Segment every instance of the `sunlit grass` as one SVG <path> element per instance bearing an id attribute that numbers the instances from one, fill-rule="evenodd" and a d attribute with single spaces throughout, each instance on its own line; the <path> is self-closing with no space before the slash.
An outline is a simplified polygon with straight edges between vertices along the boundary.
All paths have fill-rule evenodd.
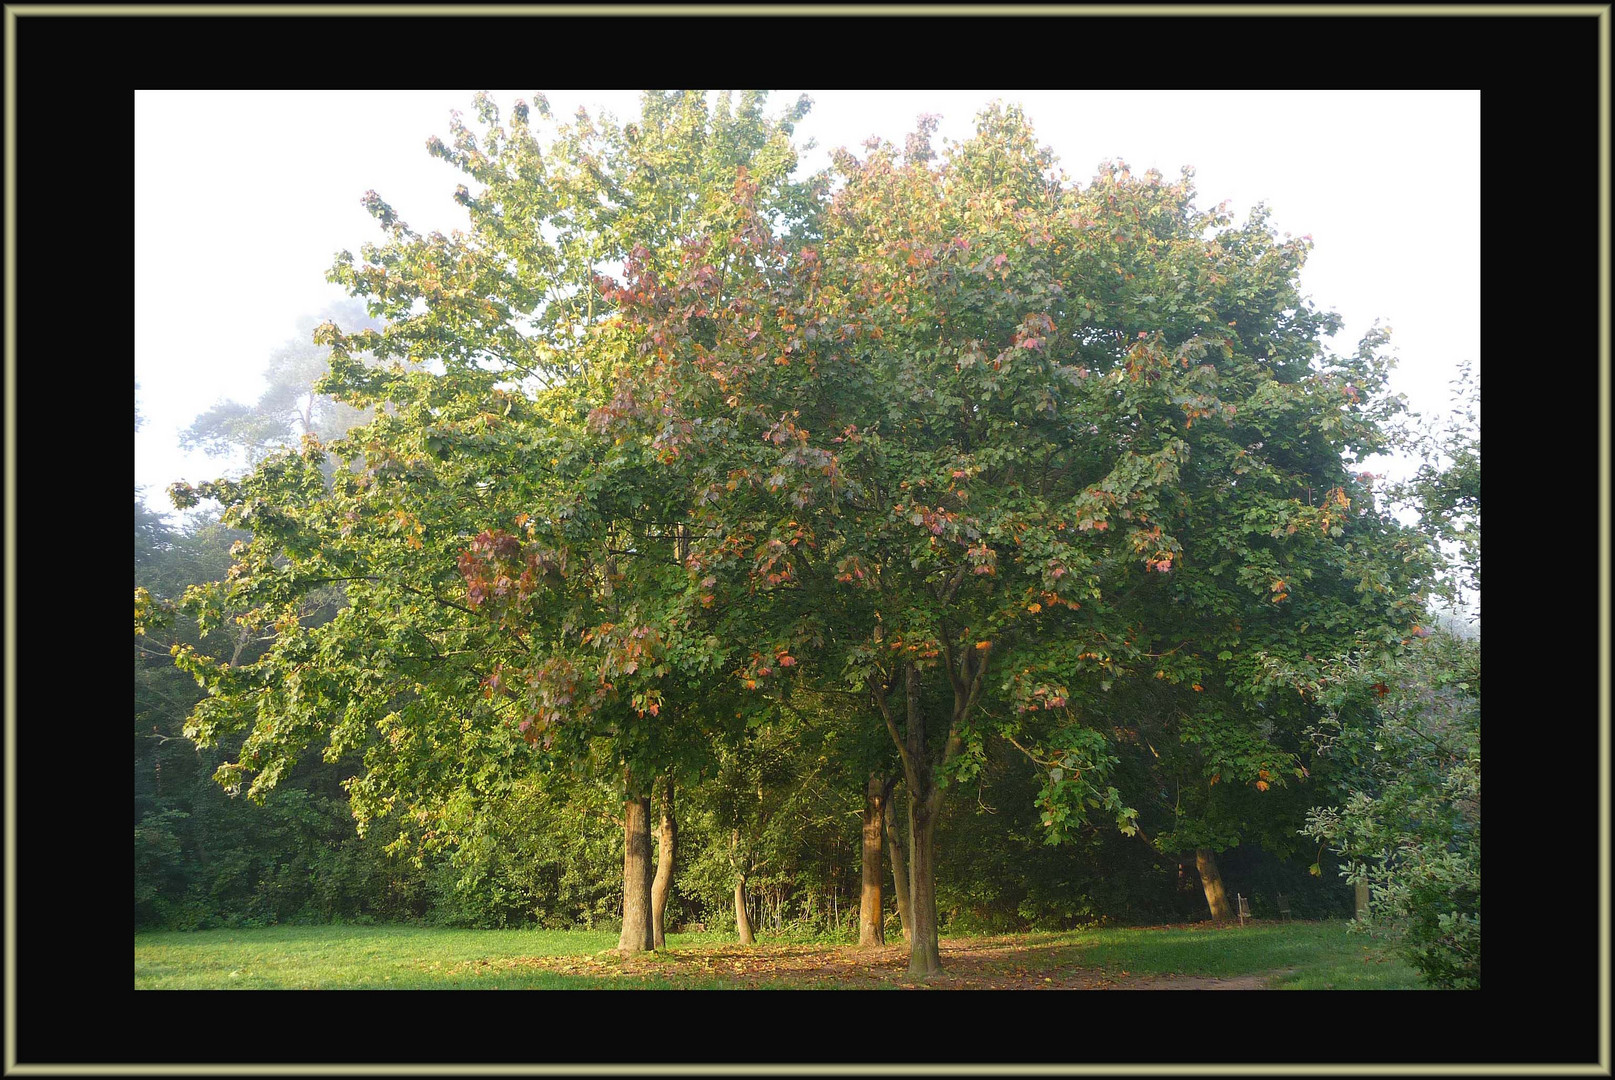
<path id="1" fill-rule="evenodd" d="M 657 979 L 630 980 L 526 971 L 512 965 L 524 958 L 539 956 L 586 956 L 616 947 L 614 932 L 516 930 L 457 930 L 404 926 L 319 926 L 138 934 L 135 939 L 135 989 L 281 989 L 304 988 L 403 989 L 581 989 L 611 987 L 675 988 L 679 984 Z"/>

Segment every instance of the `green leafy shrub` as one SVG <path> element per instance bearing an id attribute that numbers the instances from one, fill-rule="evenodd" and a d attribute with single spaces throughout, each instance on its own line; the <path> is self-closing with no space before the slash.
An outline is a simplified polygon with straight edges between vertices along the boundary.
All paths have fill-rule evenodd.
<path id="1" fill-rule="evenodd" d="M 622 915 L 622 839 L 620 827 L 602 813 L 597 791 L 561 786 L 552 791 L 537 783 L 513 785 L 502 797 L 476 805 L 464 801 L 447 807 L 442 823 L 456 838 L 436 864 L 429 885 L 432 920 L 442 925 L 470 928 L 544 927 L 554 929 L 602 929 Z"/>
<path id="2" fill-rule="evenodd" d="M 1330 714 L 1315 733 L 1321 751 L 1341 772 L 1342 803 L 1310 811 L 1305 833 L 1325 843 L 1345 860 L 1342 872 L 1352 882 L 1367 881 L 1370 892 L 1370 921 L 1353 924 L 1359 929 L 1375 929 L 1399 941 L 1401 952 L 1431 985 L 1446 988 L 1480 988 L 1480 641 L 1440 631 L 1416 638 L 1384 662 L 1357 658 L 1343 665 L 1322 685 Z"/>

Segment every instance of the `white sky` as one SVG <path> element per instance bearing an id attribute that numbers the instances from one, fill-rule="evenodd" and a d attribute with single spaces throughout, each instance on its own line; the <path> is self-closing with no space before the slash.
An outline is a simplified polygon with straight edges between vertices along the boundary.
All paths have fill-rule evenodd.
<path id="1" fill-rule="evenodd" d="M 1173 179 L 1184 164 L 1194 166 L 1200 207 L 1229 201 L 1238 221 L 1256 202 L 1266 202 L 1278 232 L 1312 235 L 1315 245 L 1301 284 L 1319 307 L 1338 311 L 1346 324 L 1331 346 L 1346 353 L 1376 320 L 1390 326 L 1401 362 L 1392 384 L 1416 410 L 1435 417 L 1447 411 L 1449 381 L 1462 361 L 1480 359 L 1480 96 L 1478 91 L 809 91 L 815 107 L 797 129 L 797 142 L 818 141 L 803 166 L 817 169 L 839 145 L 861 154 L 863 140 L 875 134 L 900 145 L 921 112 L 941 114 L 940 137 L 968 138 L 976 111 L 995 98 L 1020 103 L 1070 179 L 1086 185 L 1102 160 L 1124 159 L 1137 173 L 1152 167 Z M 178 433 L 219 400 L 255 401 L 263 390 L 262 372 L 272 351 L 293 336 L 297 320 L 344 296 L 323 278 L 336 252 L 383 238 L 358 201 L 372 187 L 419 233 L 466 227 L 465 211 L 450 198 L 462 174 L 424 151 L 428 135 L 447 137 L 450 109 L 474 118 L 471 90 L 444 91 L 141 91 L 136 93 L 136 380 L 143 425 L 135 437 L 135 482 L 153 509 L 169 511 L 164 489 L 174 480 L 208 480 L 227 470 L 229 463 L 179 450 Z M 638 113 L 638 91 L 545 91 L 557 119 L 569 119 L 580 104 L 631 119 Z M 490 91 L 503 114 L 529 91 Z M 777 114 L 803 91 L 773 92 L 768 107 Z"/>

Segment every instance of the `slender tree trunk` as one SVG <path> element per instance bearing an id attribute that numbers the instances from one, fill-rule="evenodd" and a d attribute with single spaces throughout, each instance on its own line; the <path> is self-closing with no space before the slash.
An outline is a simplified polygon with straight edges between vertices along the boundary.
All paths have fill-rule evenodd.
<path id="1" fill-rule="evenodd" d="M 903 759 L 908 792 L 910 904 L 911 924 L 909 974 L 929 977 L 941 971 L 935 889 L 935 821 L 942 791 L 936 787 L 933 761 L 927 738 L 927 719 L 918 669 L 910 662 L 904 668 L 906 723 Z"/>
<path id="2" fill-rule="evenodd" d="M 1370 899 L 1369 886 L 1366 880 L 1354 883 L 1355 918 L 1367 922 L 1370 917 L 1369 903 Z"/>
<path id="3" fill-rule="evenodd" d="M 940 804 L 939 791 L 934 787 L 930 776 L 910 778 L 909 819 L 910 844 L 909 859 L 911 925 L 909 974 L 924 976 L 937 974 L 941 972 L 935 887 L 935 816 Z"/>
<path id="4" fill-rule="evenodd" d="M 739 863 L 739 833 L 737 829 L 731 835 L 731 859 L 736 875 L 734 896 L 736 924 L 740 945 L 754 945 L 753 931 L 747 909 L 745 895 L 746 875 Z"/>
<path id="5" fill-rule="evenodd" d="M 1215 857 L 1214 852 L 1208 848 L 1198 848 L 1195 853 L 1197 866 L 1212 919 L 1217 922 L 1224 922 L 1232 917 Z"/>
<path id="6" fill-rule="evenodd" d="M 904 852 L 906 845 L 906 827 L 899 825 L 895 809 L 895 800 L 888 796 L 884 808 L 884 823 L 893 876 L 894 898 L 899 917 L 902 937 L 905 943 L 911 941 L 912 933 L 911 906 L 909 888 L 909 872 Z"/>
<path id="7" fill-rule="evenodd" d="M 658 853 L 654 878 L 651 888 L 651 908 L 653 947 L 659 951 L 666 948 L 664 917 L 675 869 L 676 853 L 676 824 L 674 812 L 674 787 L 671 775 L 658 779 L 657 790 L 660 817 L 656 840 Z"/>
<path id="8" fill-rule="evenodd" d="M 980 642 L 975 649 L 966 649 L 957 657 L 945 634 L 943 643 L 948 655 L 945 667 L 954 691 L 953 709 L 946 731 L 933 733 L 941 745 L 934 748 L 928 737 L 928 717 L 918 667 L 911 661 L 903 665 L 904 730 L 900 733 L 887 700 L 887 687 L 877 690 L 874 698 L 901 756 L 908 791 L 910 908 L 911 925 L 909 973 L 925 977 L 941 972 L 935 885 L 936 854 L 934 829 L 943 794 L 935 782 L 936 767 L 953 759 L 963 746 L 961 728 L 977 700 L 983 684 L 990 642 Z"/>
<path id="9" fill-rule="evenodd" d="M 623 952 L 642 952 L 653 948 L 651 914 L 651 852 L 650 797 L 630 795 L 625 804 L 624 912 L 618 949 Z"/>
<path id="10" fill-rule="evenodd" d="M 866 785 L 862 830 L 862 872 L 859 920 L 859 946 L 885 945 L 881 881 L 882 869 L 881 849 L 883 814 L 888 789 L 877 774 L 871 774 Z"/>

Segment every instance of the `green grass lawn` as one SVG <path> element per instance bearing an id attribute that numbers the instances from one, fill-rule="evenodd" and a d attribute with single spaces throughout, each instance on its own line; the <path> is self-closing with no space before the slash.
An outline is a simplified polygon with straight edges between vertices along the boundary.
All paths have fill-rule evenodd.
<path id="1" fill-rule="evenodd" d="M 1031 934 L 1023 936 L 1030 947 L 1049 939 L 1059 960 L 1070 964 L 1146 976 L 1174 975 L 1228 977 L 1270 974 L 1269 989 L 1420 989 L 1417 972 L 1382 944 L 1361 934 L 1347 934 L 1345 921 L 1320 922 L 1260 923 L 1241 928 L 1206 925 L 1183 927 L 1102 929 L 1049 935 Z"/>
<path id="2" fill-rule="evenodd" d="M 135 989 L 296 989 L 300 988 L 407 989 L 571 989 L 616 985 L 618 980 L 525 972 L 508 966 L 511 961 L 534 956 L 587 956 L 617 945 L 614 932 L 514 930 L 456 930 L 409 926 L 352 926 L 338 925 L 137 934 L 135 938 Z M 674 988 L 674 983 L 662 982 L 659 988 Z"/>
<path id="3" fill-rule="evenodd" d="M 643 989 L 902 987 L 902 948 L 894 945 L 872 954 L 835 944 L 780 943 L 761 936 L 757 948 L 741 950 L 729 934 L 669 935 L 667 952 L 623 963 L 610 953 L 617 936 L 609 931 L 455 930 L 412 926 L 319 926 L 136 934 L 135 989 Z M 1410 989 L 1419 986 L 1414 971 L 1374 940 L 1346 933 L 1344 922 L 1296 923 L 1229 927 L 1116 928 L 944 940 L 945 965 L 951 944 L 962 952 L 950 971 L 971 973 L 971 986 L 1102 985 L 1142 977 L 1264 977 L 1272 989 Z"/>

